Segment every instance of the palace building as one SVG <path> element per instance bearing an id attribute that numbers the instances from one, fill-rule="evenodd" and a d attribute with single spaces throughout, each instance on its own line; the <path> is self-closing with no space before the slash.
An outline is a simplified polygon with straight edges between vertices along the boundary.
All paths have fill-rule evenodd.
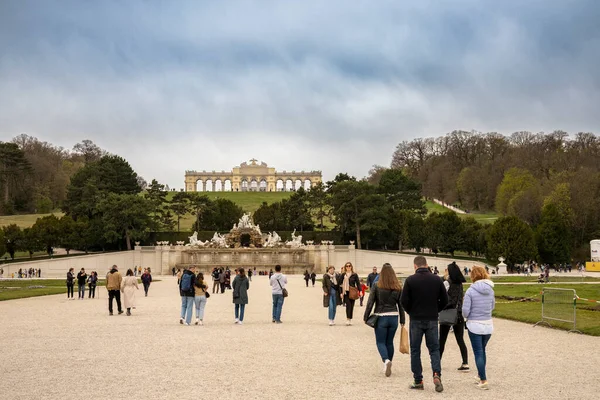
<path id="1" fill-rule="evenodd" d="M 244 162 L 230 171 L 185 171 L 185 188 L 186 192 L 219 191 L 294 191 L 302 187 L 308 190 L 320 182 L 322 182 L 322 171 L 277 171 L 263 162 L 258 163 L 258 160 L 253 159 L 248 162 Z"/>

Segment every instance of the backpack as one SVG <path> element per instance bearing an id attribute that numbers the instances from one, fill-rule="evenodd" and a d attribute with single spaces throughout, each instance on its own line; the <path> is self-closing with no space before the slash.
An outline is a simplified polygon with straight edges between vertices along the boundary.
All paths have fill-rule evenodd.
<path id="1" fill-rule="evenodd" d="M 189 292 L 192 288 L 192 280 L 194 275 L 192 274 L 188 274 L 184 273 L 181 278 L 181 285 L 180 287 L 182 292 Z"/>

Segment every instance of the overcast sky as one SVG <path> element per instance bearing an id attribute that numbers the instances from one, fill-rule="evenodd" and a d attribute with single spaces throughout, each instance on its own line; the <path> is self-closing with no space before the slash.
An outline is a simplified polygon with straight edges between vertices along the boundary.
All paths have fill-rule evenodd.
<path id="1" fill-rule="evenodd" d="M 455 129 L 510 133 L 517 130 L 544 131 L 600 131 L 600 2 L 596 0 L 471 0 L 359 1 L 355 0 L 255 1 L 162 1 L 0 0 L 0 140 L 6 141 L 22 132 L 67 148 L 84 139 L 90 139 L 103 148 L 126 158 L 140 175 L 181 189 L 185 169 L 228 169 L 254 157 L 280 170 L 322 170 L 326 180 L 340 171 L 363 177 L 373 164 L 389 165 L 394 148 L 401 140 L 442 135 Z"/>

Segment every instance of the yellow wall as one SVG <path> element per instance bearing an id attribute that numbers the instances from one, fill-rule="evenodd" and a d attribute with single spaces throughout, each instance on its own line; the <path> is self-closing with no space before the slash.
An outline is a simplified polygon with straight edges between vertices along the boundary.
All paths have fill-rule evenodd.
<path id="1" fill-rule="evenodd" d="M 600 262 L 586 262 L 586 271 L 591 271 L 600 272 Z"/>

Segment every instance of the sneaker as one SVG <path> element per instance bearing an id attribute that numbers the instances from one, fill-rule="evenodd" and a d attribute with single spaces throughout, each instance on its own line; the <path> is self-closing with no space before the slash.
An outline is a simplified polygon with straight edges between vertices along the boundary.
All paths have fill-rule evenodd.
<path id="1" fill-rule="evenodd" d="M 243 324 L 243 321 L 239 321 L 238 324 L 241 325 Z"/>
<path id="2" fill-rule="evenodd" d="M 334 321 L 333 320 L 329 320 L 329 326 L 333 326 L 334 325 Z"/>
<path id="3" fill-rule="evenodd" d="M 202 320 L 201 320 L 196 324 L 200 324 L 198 325 L 203 326 L 204 325 Z"/>
<path id="4" fill-rule="evenodd" d="M 461 364 L 461 367 L 457 369 L 458 371 L 465 372 L 469 372 L 470 370 L 469 366 L 467 364 L 463 364 L 462 366 Z"/>
<path id="5" fill-rule="evenodd" d="M 422 390 L 424 390 L 424 386 L 423 381 L 414 381 L 409 387 L 409 389 Z"/>
<path id="6" fill-rule="evenodd" d="M 392 363 L 390 360 L 386 360 L 384 364 L 385 366 L 385 376 L 388 377 L 391 375 Z"/>
<path id="7" fill-rule="evenodd" d="M 109 312 L 109 316 L 112 316 L 113 314 L 113 312 Z"/>
<path id="8" fill-rule="evenodd" d="M 351 325 L 350 320 L 347 320 L 346 322 L 346 326 L 350 326 Z"/>
<path id="9" fill-rule="evenodd" d="M 129 316 L 131 316 L 131 312 L 129 311 L 127 311 L 126 315 Z"/>
<path id="10" fill-rule="evenodd" d="M 481 381 L 479 377 L 480 376 L 474 376 L 473 379 L 474 377 L 474 382 L 475 384 L 479 384 Z"/>
<path id="11" fill-rule="evenodd" d="M 276 324 L 282 324 L 282 322 L 283 321 L 280 320 L 276 321 Z"/>
<path id="12" fill-rule="evenodd" d="M 275 323 L 277 321 L 274 319 L 272 319 L 272 323 Z"/>
<path id="13" fill-rule="evenodd" d="M 489 390 L 488 383 L 488 382 L 483 383 L 481 382 L 477 384 L 477 388 L 483 390 Z"/>
<path id="14" fill-rule="evenodd" d="M 236 318 L 234 322 L 234 324 L 239 324 L 240 322 L 238 318 Z"/>
<path id="15" fill-rule="evenodd" d="M 184 325 L 186 326 L 190 326 L 190 324 L 186 322 L 185 323 Z"/>
<path id="16" fill-rule="evenodd" d="M 199 325 L 199 319 L 197 318 L 195 322 L 195 325 Z"/>
<path id="17" fill-rule="evenodd" d="M 433 380 L 435 387 L 436 392 L 442 392 L 443 390 L 443 386 L 441 381 L 441 377 L 436 373 L 437 374 L 434 374 Z"/>
<path id="18" fill-rule="evenodd" d="M 180 318 L 179 322 L 180 324 L 184 324 L 184 319 L 182 318 Z"/>

